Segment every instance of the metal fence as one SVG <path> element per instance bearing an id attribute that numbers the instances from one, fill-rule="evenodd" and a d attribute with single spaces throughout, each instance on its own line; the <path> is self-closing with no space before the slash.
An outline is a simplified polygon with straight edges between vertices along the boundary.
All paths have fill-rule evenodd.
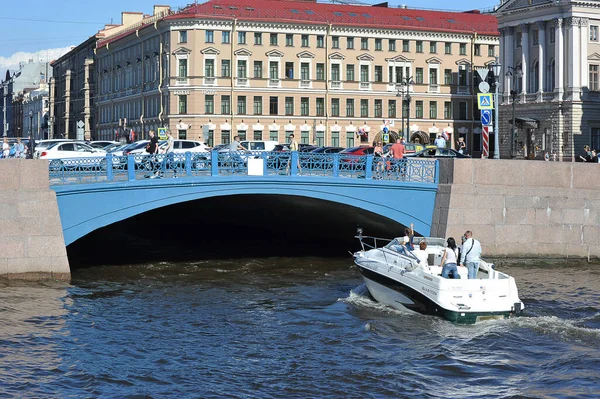
<path id="1" fill-rule="evenodd" d="M 221 176 L 271 176 L 288 175 L 292 177 L 305 176 L 328 178 L 343 178 L 368 179 L 405 182 L 438 183 L 438 161 L 434 159 L 405 158 L 397 160 L 389 158 L 374 157 L 373 155 L 359 156 L 340 154 L 330 154 L 291 152 L 256 152 L 248 151 L 228 152 L 211 151 L 198 153 L 189 152 L 151 155 L 145 154 L 122 156 L 113 156 L 109 153 L 106 157 L 55 159 L 49 161 L 50 185 L 124 181 L 132 181 L 144 179 L 155 179 Z"/>

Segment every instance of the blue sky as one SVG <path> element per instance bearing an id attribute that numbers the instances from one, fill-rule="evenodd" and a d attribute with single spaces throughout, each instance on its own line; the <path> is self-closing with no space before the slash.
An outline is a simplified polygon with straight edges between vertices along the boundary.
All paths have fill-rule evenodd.
<path id="1" fill-rule="evenodd" d="M 44 0 L 22 0 L 20 1 L 3 1 L 2 10 L 0 14 L 0 57 L 8 57 L 17 52 L 33 52 L 53 48 L 60 48 L 78 44 L 82 42 L 112 20 L 116 23 L 120 22 L 121 12 L 126 11 L 152 13 L 153 4 L 164 4 L 177 8 L 193 2 L 193 0 L 121 0 L 55 0 L 51 2 Z M 409 1 L 393 0 L 390 4 L 406 4 L 410 8 L 446 9 L 451 10 L 487 9 L 499 4 L 499 0 L 466 0 L 451 2 L 440 0 L 413 0 Z M 372 4 L 379 2 L 375 0 L 362 0 Z"/>

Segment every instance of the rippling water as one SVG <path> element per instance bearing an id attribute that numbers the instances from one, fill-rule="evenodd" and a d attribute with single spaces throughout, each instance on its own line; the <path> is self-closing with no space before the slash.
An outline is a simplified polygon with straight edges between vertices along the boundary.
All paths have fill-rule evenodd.
<path id="1" fill-rule="evenodd" d="M 366 293 L 359 274 L 349 260 L 271 258 L 267 259 L 107 267 L 98 267 L 77 271 L 70 286 L 0 282 L 0 397 L 51 398 L 113 397 L 118 398 L 455 398 L 596 398 L 600 389 L 600 266 L 536 267 L 521 265 L 506 266 L 501 269 L 515 276 L 527 309 L 525 317 L 501 321 L 490 321 L 471 326 L 455 325 L 435 317 L 396 311 L 371 301 Z"/>

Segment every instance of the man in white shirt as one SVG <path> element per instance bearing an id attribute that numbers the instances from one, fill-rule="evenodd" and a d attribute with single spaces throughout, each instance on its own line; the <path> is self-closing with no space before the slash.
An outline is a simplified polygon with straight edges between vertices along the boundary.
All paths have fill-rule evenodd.
<path id="1" fill-rule="evenodd" d="M 445 148 L 446 146 L 446 141 L 442 136 L 441 134 L 438 134 L 436 140 L 435 138 L 434 145 L 435 145 L 439 148 Z"/>
<path id="2" fill-rule="evenodd" d="M 480 258 L 482 251 L 480 242 L 472 237 L 472 231 L 466 231 L 464 235 L 465 239 L 467 239 L 463 242 L 460 259 L 460 265 L 467 267 L 468 271 L 468 279 L 476 279 L 479 267 Z"/>
<path id="3" fill-rule="evenodd" d="M 417 258 L 419 260 L 419 264 L 424 267 L 428 267 L 428 253 L 426 252 L 427 244 L 424 240 L 419 243 L 419 249 L 414 250 L 413 253 Z"/>

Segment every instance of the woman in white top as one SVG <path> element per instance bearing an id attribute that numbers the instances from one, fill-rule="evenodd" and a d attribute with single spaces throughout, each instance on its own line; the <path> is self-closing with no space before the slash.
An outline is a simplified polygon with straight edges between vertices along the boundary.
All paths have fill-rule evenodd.
<path id="1" fill-rule="evenodd" d="M 10 146 L 8 142 L 8 139 L 5 137 L 3 141 L 2 149 L 3 157 L 8 159 L 10 151 Z"/>
<path id="2" fill-rule="evenodd" d="M 447 248 L 445 248 L 443 257 L 440 264 L 443 265 L 442 272 L 442 278 L 449 278 L 449 274 L 452 273 L 454 279 L 460 279 L 457 268 L 458 254 L 458 249 L 454 238 L 450 237 L 447 241 Z"/>

